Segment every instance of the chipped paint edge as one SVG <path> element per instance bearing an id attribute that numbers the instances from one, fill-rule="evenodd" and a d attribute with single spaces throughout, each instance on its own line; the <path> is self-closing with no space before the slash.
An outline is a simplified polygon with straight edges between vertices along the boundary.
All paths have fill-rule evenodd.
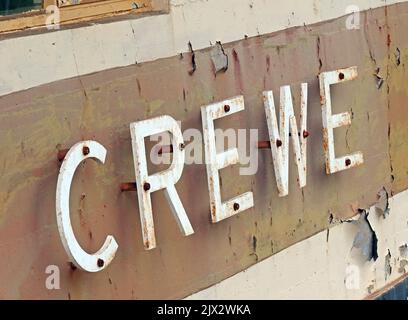
<path id="1" fill-rule="evenodd" d="M 389 198 L 389 214 L 386 218 L 375 205 L 368 209 L 368 220 L 378 240 L 377 247 L 378 259 L 367 261 L 363 258 L 360 250 L 352 247 L 357 233 L 355 222 L 358 217 L 338 224 L 290 247 L 263 261 L 213 286 L 191 295 L 186 298 L 190 300 L 201 299 L 223 300 L 228 299 L 286 299 L 351 300 L 375 298 L 376 293 L 406 277 L 407 249 L 403 253 L 402 247 L 408 248 L 408 189 Z M 350 276 L 356 276 L 359 280 L 354 283 L 350 282 Z"/>

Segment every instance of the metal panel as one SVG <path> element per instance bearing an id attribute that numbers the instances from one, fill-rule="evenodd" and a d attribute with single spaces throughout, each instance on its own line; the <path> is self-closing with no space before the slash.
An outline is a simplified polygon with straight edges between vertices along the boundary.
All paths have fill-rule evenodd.
<path id="1" fill-rule="evenodd" d="M 192 54 L 114 69 L 49 84 L 0 98 L 0 135 L 1 139 L 0 166 L 0 255 L 12 258 L 0 261 L 0 298 L 123 298 L 180 298 L 216 283 L 331 226 L 333 221 L 345 220 L 355 215 L 358 208 L 366 208 L 378 202 L 378 192 L 384 188 L 392 195 L 408 188 L 408 126 L 406 112 L 408 70 L 406 64 L 408 53 L 408 4 L 403 4 L 380 9 L 371 10 L 361 15 L 361 29 L 349 31 L 345 27 L 346 17 L 317 25 L 293 29 L 222 45 L 229 62 L 227 71 L 214 74 L 211 50 L 195 50 L 196 71 L 191 76 Z M 134 182 L 135 174 L 129 123 L 166 115 L 182 122 L 182 128 L 202 131 L 201 107 L 238 96 L 245 96 L 245 110 L 216 120 L 216 127 L 232 129 L 257 129 L 261 142 L 269 138 L 262 93 L 291 85 L 295 118 L 300 119 L 300 83 L 308 83 L 308 97 L 307 186 L 302 189 L 296 188 L 297 170 L 295 161 L 289 161 L 289 195 L 283 199 L 278 196 L 272 156 L 269 150 L 259 152 L 259 170 L 254 176 L 239 175 L 239 165 L 229 166 L 219 172 L 222 198 L 231 199 L 250 190 L 254 196 L 254 208 L 216 224 L 211 223 L 206 164 L 186 165 L 176 188 L 195 233 L 188 238 L 181 234 L 163 192 L 154 192 L 151 197 L 156 223 L 157 250 L 145 251 L 136 193 L 120 191 L 122 182 Z M 108 156 L 103 166 L 87 159 L 79 166 L 73 179 L 70 198 L 71 223 L 79 243 L 86 252 L 97 252 L 110 233 L 121 246 L 107 270 L 93 274 L 73 269 L 61 242 L 55 217 L 55 192 L 60 166 L 58 152 L 84 140 L 97 140 L 108 150 Z M 332 175 L 326 175 L 323 145 L 321 105 L 318 74 L 348 66 L 358 66 L 359 76 L 354 80 L 330 87 L 334 115 L 352 109 L 351 126 L 336 128 L 333 138 L 337 154 L 349 154 L 359 149 L 364 155 L 364 165 Z M 61 289 L 50 291 L 45 288 L 46 268 L 52 264 L 60 267 Z M 374 73 L 378 67 L 384 83 L 379 90 Z M 166 170 L 165 166 L 148 164 L 149 172 Z"/>

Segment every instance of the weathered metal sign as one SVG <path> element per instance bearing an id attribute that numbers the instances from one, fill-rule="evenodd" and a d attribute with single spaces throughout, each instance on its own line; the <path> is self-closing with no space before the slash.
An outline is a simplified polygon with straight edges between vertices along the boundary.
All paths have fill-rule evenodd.
<path id="1" fill-rule="evenodd" d="M 136 122 L 130 124 L 138 200 L 144 246 L 146 250 L 154 249 L 156 245 L 151 194 L 160 190 L 164 190 L 166 197 L 182 234 L 187 237 L 195 233 L 175 187 L 182 175 L 185 159 L 185 142 L 177 120 L 167 115 L 150 119 Z M 267 91 L 263 93 L 264 104 L 270 139 L 269 143 L 272 153 L 276 182 L 280 198 L 289 195 L 289 141 L 291 137 L 298 174 L 299 188 L 306 187 L 307 155 L 307 142 L 309 135 L 307 128 L 307 107 L 308 87 L 307 83 L 302 83 L 301 88 L 300 122 L 301 126 L 299 131 L 295 115 L 290 86 L 281 87 L 280 95 L 279 124 L 277 118 L 273 91 Z M 109 235 L 98 252 L 94 254 L 89 254 L 83 250 L 75 237 L 70 219 L 69 200 L 72 179 L 76 169 L 83 160 L 90 158 L 95 159 L 104 164 L 107 151 L 102 145 L 95 141 L 82 141 L 73 146 L 65 156 L 59 174 L 56 196 L 56 209 L 59 232 L 66 252 L 76 266 L 88 272 L 97 272 L 106 268 L 113 259 L 119 247 L 113 236 Z M 214 121 L 245 110 L 244 96 L 240 96 L 206 106 L 201 108 L 210 207 L 212 223 L 217 223 L 254 206 L 254 192 L 247 192 L 226 201 L 222 201 L 219 171 L 231 165 L 239 163 L 239 154 L 236 148 L 221 152 L 217 151 Z M 336 157 L 333 135 L 333 129 L 351 124 L 352 117 L 350 113 L 332 114 L 330 86 L 355 79 L 357 75 L 357 67 L 352 67 L 324 73 L 319 74 L 323 125 L 323 148 L 326 159 L 326 173 L 333 174 L 360 165 L 364 162 L 362 153 L 358 152 L 340 157 Z M 171 133 L 171 143 L 172 161 L 169 168 L 163 171 L 149 175 L 146 156 L 145 139 L 164 132 Z"/>
<path id="2" fill-rule="evenodd" d="M 334 227 L 378 203 L 379 190 L 383 192 L 386 204 L 389 195 L 397 195 L 408 188 L 408 127 L 406 118 L 407 76 L 408 6 L 402 5 L 367 11 L 361 18 L 362 29 L 349 30 L 345 27 L 346 17 L 311 26 L 300 27 L 216 45 L 221 59 L 215 64 L 214 47 L 200 50 L 191 37 L 194 52 L 68 78 L 0 97 L 0 131 L 2 151 L 0 155 L 0 253 L 6 257 L 0 264 L 0 298 L 16 298 L 129 299 L 182 298 L 218 283 L 272 256 L 286 257 L 291 246 L 319 234 L 328 247 L 336 240 Z M 44 284 L 50 266 L 59 267 L 61 290 L 47 290 Z M 309 263 L 310 257 L 306 252 L 296 263 Z M 284 278 L 278 273 L 267 280 L 278 283 Z M 313 246 L 315 255 L 328 254 Z M 345 239 L 353 241 L 355 235 L 344 234 Z M 284 267 L 298 268 L 286 262 Z"/>

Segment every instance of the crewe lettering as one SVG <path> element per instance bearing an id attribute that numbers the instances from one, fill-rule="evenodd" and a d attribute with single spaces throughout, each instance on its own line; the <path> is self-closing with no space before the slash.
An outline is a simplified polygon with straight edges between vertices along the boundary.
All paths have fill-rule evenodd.
<path id="1" fill-rule="evenodd" d="M 333 115 L 332 112 L 332 106 L 330 90 L 330 86 L 339 83 L 341 83 L 355 79 L 357 76 L 357 67 L 352 67 L 348 68 L 329 72 L 324 72 L 319 75 L 321 101 L 323 124 L 323 144 L 326 161 L 326 174 L 333 174 L 360 165 L 364 163 L 363 154 L 360 152 L 338 158 L 335 157 L 334 138 L 334 129 L 351 124 L 351 113 L 349 112 Z"/>
<path id="2" fill-rule="evenodd" d="M 239 157 L 238 150 L 234 148 L 222 153 L 217 153 L 216 148 L 215 135 L 214 120 L 222 118 L 244 110 L 244 98 L 241 96 L 207 106 L 201 107 L 205 153 L 205 159 L 207 170 L 207 174 L 210 203 L 211 218 L 213 223 L 217 223 L 232 216 L 250 208 L 254 205 L 252 192 L 247 192 L 228 201 L 223 203 L 221 199 L 221 192 L 219 178 L 219 170 L 223 169 L 239 162 Z"/>
<path id="3" fill-rule="evenodd" d="M 273 93 L 272 91 L 267 91 L 263 93 L 266 116 L 270 139 L 271 148 L 279 196 L 282 197 L 289 195 L 289 135 L 291 135 L 294 149 L 294 153 L 298 170 L 298 183 L 300 188 L 306 187 L 306 180 L 307 142 L 308 138 L 307 125 L 307 83 L 301 84 L 301 129 L 299 133 L 293 108 L 292 96 L 291 91 L 289 86 L 281 87 L 280 98 L 280 128 L 278 125 L 275 108 Z"/>
<path id="4" fill-rule="evenodd" d="M 140 217 L 144 246 L 146 250 L 154 249 L 156 245 L 151 198 L 153 192 L 163 190 L 182 234 L 186 236 L 192 235 L 194 231 L 175 187 L 182 174 L 185 161 L 185 147 L 182 132 L 176 120 L 166 114 L 155 118 L 131 123 L 130 128 Z M 302 82 L 300 102 L 300 132 L 296 121 L 292 98 L 291 87 L 285 86 L 280 88 L 279 126 L 272 91 L 265 91 L 263 95 L 266 118 L 278 192 L 280 197 L 288 196 L 289 190 L 289 141 L 291 136 L 298 173 L 298 183 L 301 189 L 307 185 L 307 142 L 309 134 L 307 130 L 308 84 Z M 113 259 L 118 248 L 115 238 L 109 235 L 101 249 L 94 254 L 89 254 L 82 249 L 75 237 L 70 220 L 69 201 L 70 189 L 75 170 L 82 161 L 88 158 L 93 158 L 104 164 L 106 156 L 106 149 L 96 141 L 85 141 L 76 144 L 68 152 L 62 164 L 59 174 L 56 193 L 56 213 L 59 233 L 66 252 L 76 266 L 88 272 L 98 272 L 107 267 Z M 244 97 L 238 96 L 200 108 L 203 130 L 205 158 L 210 205 L 211 221 L 217 223 L 253 207 L 254 199 L 252 192 L 247 192 L 227 201 L 222 202 L 219 171 L 240 161 L 237 147 L 217 153 L 214 121 L 245 110 Z M 327 174 L 333 174 L 363 164 L 364 160 L 362 152 L 357 152 L 336 159 L 334 143 L 334 129 L 351 124 L 351 112 L 346 112 L 333 115 L 330 86 L 357 78 L 357 66 L 344 69 L 320 73 L 319 78 L 321 101 L 324 149 Z M 170 133 L 171 141 L 172 163 L 168 169 L 151 175 L 148 174 L 145 144 L 145 138 L 162 133 Z"/>
<path id="5" fill-rule="evenodd" d="M 188 236 L 194 233 L 193 229 L 177 192 L 175 186 L 182 174 L 185 156 L 183 136 L 180 128 L 176 120 L 169 116 L 162 116 L 157 118 L 136 122 L 130 124 L 136 181 L 139 204 L 139 211 L 142 229 L 142 233 L 145 249 L 150 250 L 156 248 L 156 241 L 154 227 L 151 199 L 151 193 L 164 189 L 166 197 L 170 205 L 173 214 L 183 235 Z M 163 132 L 168 132 L 172 134 L 173 156 L 173 160 L 171 165 L 167 170 L 150 175 L 148 173 L 144 138 Z"/>
<path id="6" fill-rule="evenodd" d="M 72 262 L 79 268 L 85 271 L 92 272 L 97 272 L 103 270 L 110 264 L 114 257 L 118 248 L 118 245 L 113 236 L 109 235 L 106 239 L 104 244 L 98 252 L 94 254 L 89 254 L 82 249 L 75 236 L 71 225 L 69 204 L 71 183 L 76 169 L 82 161 L 89 158 L 97 160 L 103 164 L 105 161 L 107 151 L 102 145 L 94 141 L 84 141 L 76 144 L 69 150 L 61 166 L 58 179 L 56 193 L 56 210 L 57 222 L 61 240 L 65 249 Z"/>

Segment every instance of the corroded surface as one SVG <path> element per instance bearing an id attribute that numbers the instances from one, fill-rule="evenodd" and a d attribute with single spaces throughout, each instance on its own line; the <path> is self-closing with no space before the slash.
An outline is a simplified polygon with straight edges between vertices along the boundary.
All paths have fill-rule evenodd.
<path id="1" fill-rule="evenodd" d="M 393 194 L 408 188 L 408 124 L 406 107 L 408 72 L 406 65 L 408 58 L 408 5 L 402 4 L 362 13 L 362 29 L 347 31 L 344 18 L 314 26 L 293 29 L 222 46 L 230 64 L 226 72 L 214 74 L 211 49 L 195 52 L 196 70 L 192 72 L 191 54 L 70 79 L 0 98 L 0 255 L 0 298 L 180 298 L 216 283 L 279 251 L 328 227 L 330 214 L 343 219 L 354 215 L 358 208 L 366 208 L 377 201 L 377 193 L 384 187 Z M 162 191 L 152 195 L 158 248 L 152 251 L 143 250 L 136 192 L 121 192 L 120 183 L 134 181 L 134 172 L 129 123 L 164 114 L 182 121 L 182 129 L 195 128 L 202 130 L 200 107 L 241 94 L 245 96 L 245 111 L 217 121 L 216 126 L 222 128 L 259 128 L 259 140 L 267 140 L 268 136 L 261 91 L 273 89 L 276 94 L 281 85 L 291 84 L 298 112 L 301 82 L 309 82 L 309 131 L 307 187 L 302 191 L 296 185 L 296 168 L 291 153 L 289 197 L 278 198 L 270 150 L 260 150 L 258 174 L 251 176 L 239 176 L 238 165 L 221 171 L 223 198 L 228 199 L 249 190 L 254 192 L 255 208 L 216 224 L 211 224 L 205 165 L 186 166 L 182 177 L 176 187 L 195 231 L 194 236 L 182 237 Z M 58 150 L 69 148 L 78 141 L 93 139 L 103 144 L 108 150 L 105 166 L 87 160 L 77 171 L 71 193 L 71 216 L 74 229 L 81 245 L 88 251 L 96 251 L 108 234 L 114 235 L 120 247 L 113 262 L 105 272 L 89 274 L 71 268 L 59 237 L 55 216 L 55 191 L 59 167 Z M 362 150 L 366 162 L 362 166 L 330 176 L 325 174 L 318 73 L 357 65 L 359 76 L 355 81 L 332 87 L 333 113 L 352 110 L 353 120 L 351 127 L 335 129 L 336 152 L 340 155 Z M 45 269 L 50 263 L 61 268 L 61 290 L 50 291 L 45 288 Z M 385 82 L 378 86 L 378 76 Z"/>

